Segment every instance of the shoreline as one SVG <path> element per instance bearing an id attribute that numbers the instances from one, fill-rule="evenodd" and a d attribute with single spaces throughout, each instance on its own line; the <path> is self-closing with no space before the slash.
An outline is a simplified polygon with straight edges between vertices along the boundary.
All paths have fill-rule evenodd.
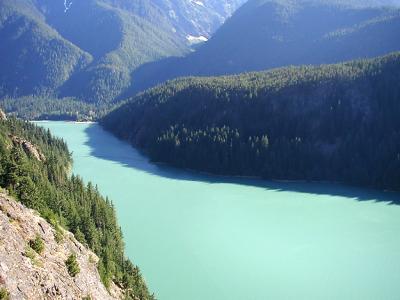
<path id="1" fill-rule="evenodd" d="M 128 142 L 127 140 L 122 139 L 100 125 L 103 130 L 119 140 L 125 143 L 135 150 L 141 155 L 150 163 L 158 167 L 177 171 L 178 172 L 184 172 L 194 177 L 213 177 L 214 179 L 218 178 L 222 182 L 237 184 L 247 184 L 242 181 L 253 181 L 253 186 L 264 187 L 269 183 L 294 185 L 299 184 L 330 185 L 346 187 L 350 188 L 367 190 L 374 192 L 389 194 L 400 194 L 400 192 L 396 191 L 374 188 L 375 187 L 365 186 L 351 185 L 343 182 L 322 180 L 313 180 L 299 179 L 295 180 L 285 179 L 267 179 L 260 176 L 256 176 L 234 175 L 213 173 L 194 169 L 174 166 L 175 165 L 163 162 L 152 161 L 145 151 Z M 91 121 L 65 121 L 41 120 L 39 121 L 30 121 L 38 123 L 55 122 L 63 122 L 73 124 L 99 124 L 99 122 Z M 400 199 L 393 202 L 400 204 Z"/>
<path id="2" fill-rule="evenodd" d="M 192 176 L 221 178 L 221 182 L 236 184 L 247 184 L 244 182 L 239 182 L 246 180 L 257 182 L 254 186 L 261 187 L 265 187 L 268 183 L 277 184 L 302 184 L 325 185 L 340 186 L 352 189 L 368 190 L 371 192 L 389 194 L 393 194 L 400 195 L 400 191 L 391 190 L 383 189 L 378 189 L 373 187 L 353 185 L 348 184 L 344 182 L 335 181 L 319 180 L 311 180 L 301 179 L 297 180 L 281 179 L 268 179 L 258 176 L 230 175 L 226 175 L 201 171 L 194 169 L 177 167 L 173 165 L 163 162 L 157 162 L 151 161 L 149 157 L 145 153 L 139 149 L 128 143 L 131 147 L 143 155 L 150 163 L 160 167 L 166 168 L 173 169 L 177 171 L 190 173 Z M 391 200 L 392 203 L 400 204 L 400 199 L 398 200 Z M 121 140 L 125 142 L 127 141 Z"/>
<path id="3" fill-rule="evenodd" d="M 73 123 L 78 124 L 96 124 L 99 122 L 93 121 L 80 121 L 62 120 L 28 120 L 28 122 L 35 123 L 40 123 L 57 122 Z"/>

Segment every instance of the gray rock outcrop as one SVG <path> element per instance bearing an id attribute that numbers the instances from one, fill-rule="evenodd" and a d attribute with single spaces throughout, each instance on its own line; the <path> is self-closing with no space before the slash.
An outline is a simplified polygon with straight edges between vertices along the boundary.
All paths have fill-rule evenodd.
<path id="1" fill-rule="evenodd" d="M 0 190 L 0 288 L 9 292 L 10 299 L 66 299 L 70 300 L 83 298 L 104 300 L 121 298 L 121 290 L 113 284 L 108 292 L 101 281 L 97 268 L 98 257 L 75 239 L 72 233 L 64 231 L 62 240 L 57 242 L 55 229 L 34 211 L 26 208 L 21 204 L 15 201 L 5 193 Z M 80 270 L 76 277 L 70 277 L 65 262 L 71 253 L 76 255 Z M 44 242 L 44 250 L 40 255 L 28 247 L 29 241 L 35 238 L 38 235 Z M 30 249 L 34 256 L 26 254 Z"/>
<path id="2" fill-rule="evenodd" d="M 34 145 L 30 142 L 26 140 L 19 137 L 10 135 L 10 137 L 14 145 L 21 145 L 25 152 L 29 155 L 33 156 L 36 160 L 41 161 L 46 161 L 46 158 L 44 154 L 40 151 L 38 147 Z"/>
<path id="3" fill-rule="evenodd" d="M 0 109 L 0 121 L 7 120 L 7 117 L 3 110 Z"/>

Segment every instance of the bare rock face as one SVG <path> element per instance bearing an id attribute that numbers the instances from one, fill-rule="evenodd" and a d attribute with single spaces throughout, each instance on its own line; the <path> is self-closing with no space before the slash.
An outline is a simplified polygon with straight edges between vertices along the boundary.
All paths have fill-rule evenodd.
<path id="1" fill-rule="evenodd" d="M 62 240 L 57 242 L 55 229 L 34 211 L 26 208 L 21 204 L 15 201 L 0 190 L 0 287 L 7 290 L 11 299 L 86 299 L 121 299 L 122 294 L 120 289 L 113 285 L 109 293 L 102 283 L 97 268 L 98 257 L 75 239 L 72 233 L 64 231 Z M 65 262 L 71 254 L 75 254 L 81 271 L 73 278 L 68 272 Z M 38 236 L 44 241 L 44 249 L 40 255 L 28 246 L 29 242 Z"/>
<path id="2" fill-rule="evenodd" d="M 34 157 L 36 160 L 41 161 L 46 161 L 46 158 L 44 154 L 40 151 L 38 147 L 34 145 L 30 142 L 26 140 L 16 136 L 10 136 L 11 139 L 15 146 L 16 145 L 21 145 L 25 152 L 30 155 Z"/>
<path id="3" fill-rule="evenodd" d="M 0 121 L 7 120 L 7 117 L 5 113 L 0 109 Z"/>

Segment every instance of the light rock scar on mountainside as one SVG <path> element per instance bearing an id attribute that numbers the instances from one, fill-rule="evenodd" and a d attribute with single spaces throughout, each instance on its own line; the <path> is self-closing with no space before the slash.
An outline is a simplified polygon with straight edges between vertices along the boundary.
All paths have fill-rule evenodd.
<path id="1" fill-rule="evenodd" d="M 7 117 L 5 113 L 0 109 L 0 121 L 5 120 L 7 120 Z"/>
<path id="2" fill-rule="evenodd" d="M 30 142 L 17 136 L 9 135 L 10 138 L 15 146 L 20 145 L 27 154 L 32 156 L 33 157 L 37 160 L 42 162 L 46 161 L 46 157 L 44 155 L 39 149 L 38 147 L 34 145 Z"/>

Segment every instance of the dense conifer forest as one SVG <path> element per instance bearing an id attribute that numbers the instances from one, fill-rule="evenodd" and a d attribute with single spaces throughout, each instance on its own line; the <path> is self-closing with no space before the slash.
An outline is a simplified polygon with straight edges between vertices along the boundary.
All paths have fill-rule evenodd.
<path id="1" fill-rule="evenodd" d="M 381 58 L 315 67 L 308 66 L 283 68 L 261 73 L 250 73 L 234 76 L 207 78 L 186 78 L 169 82 L 132 98 L 129 102 L 102 119 L 101 124 L 107 129 L 142 149 L 155 161 L 169 163 L 175 166 L 228 175 L 260 176 L 267 179 L 304 180 L 327 180 L 394 190 L 400 190 L 400 78 L 400 54 L 396 53 Z"/>
<path id="2" fill-rule="evenodd" d="M 107 288 L 112 281 L 125 290 L 126 299 L 153 299 L 149 292 L 138 268 L 131 263 L 124 255 L 124 245 L 121 231 L 118 225 L 112 202 L 99 194 L 97 187 L 90 183 L 86 184 L 79 177 L 68 174 L 72 163 L 71 156 L 66 145 L 62 140 L 52 137 L 50 133 L 29 123 L 10 118 L 9 120 L 0 120 L 0 186 L 8 190 L 10 194 L 20 201 L 26 206 L 36 210 L 54 226 L 59 234 L 57 239 L 64 239 L 60 226 L 72 232 L 78 240 L 92 249 L 100 258 L 98 269 L 103 282 Z"/>
<path id="3" fill-rule="evenodd" d="M 12 98 L 6 97 L 0 101 L 0 106 L 10 115 L 20 119 L 29 120 L 51 120 L 84 121 L 93 121 L 106 114 L 116 104 L 110 104 L 96 105 L 78 100 L 73 98 L 60 98 L 62 99 L 46 96 L 24 96 L 26 97 Z"/>

